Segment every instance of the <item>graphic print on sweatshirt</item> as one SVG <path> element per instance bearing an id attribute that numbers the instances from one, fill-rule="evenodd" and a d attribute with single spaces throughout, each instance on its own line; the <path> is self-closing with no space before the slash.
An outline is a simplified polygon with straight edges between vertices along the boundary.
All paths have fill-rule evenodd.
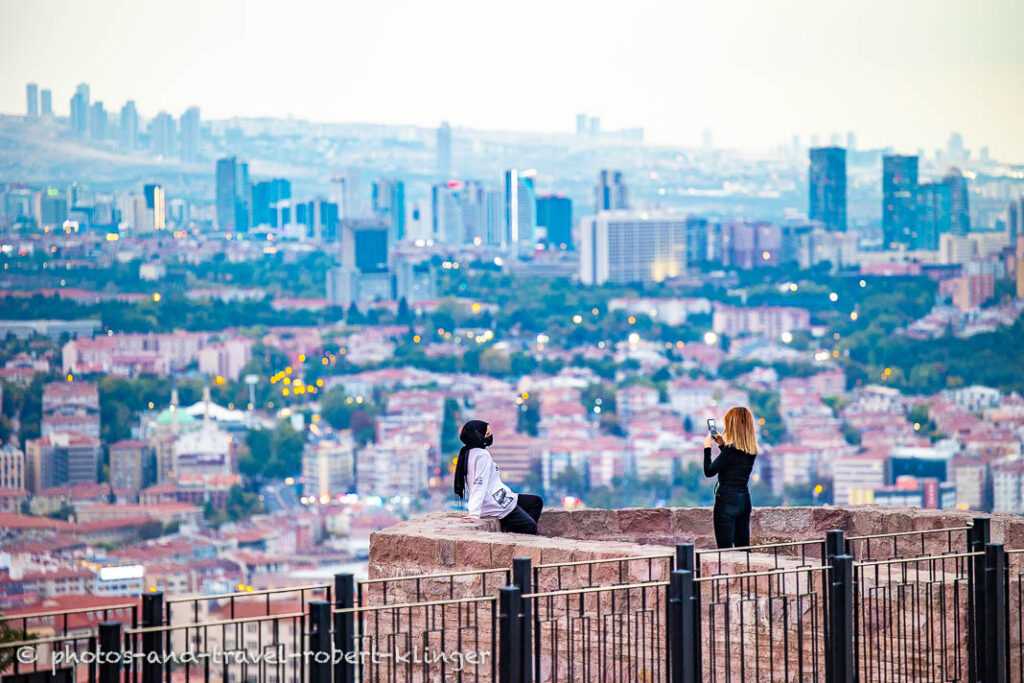
<path id="1" fill-rule="evenodd" d="M 502 488 L 492 492 L 492 498 L 495 500 L 496 504 L 504 508 L 508 506 L 512 501 L 512 496 L 507 488 Z"/>

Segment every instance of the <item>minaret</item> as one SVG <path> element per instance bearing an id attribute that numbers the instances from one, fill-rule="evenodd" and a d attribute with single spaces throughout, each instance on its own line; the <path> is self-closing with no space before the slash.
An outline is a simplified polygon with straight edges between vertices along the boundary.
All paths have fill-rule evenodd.
<path id="1" fill-rule="evenodd" d="M 204 428 L 208 428 L 210 425 L 210 415 L 211 393 L 209 383 L 204 384 L 203 394 L 204 408 Z"/>
<path id="2" fill-rule="evenodd" d="M 170 407 L 172 415 L 172 430 L 175 435 L 179 432 L 178 412 L 179 400 L 178 391 L 176 385 L 172 387 Z"/>

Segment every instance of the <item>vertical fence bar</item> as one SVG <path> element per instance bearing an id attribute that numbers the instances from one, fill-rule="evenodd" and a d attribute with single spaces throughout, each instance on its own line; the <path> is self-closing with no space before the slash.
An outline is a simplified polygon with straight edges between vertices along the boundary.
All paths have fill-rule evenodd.
<path id="1" fill-rule="evenodd" d="M 988 683 L 1006 683 L 1006 660 L 1007 638 L 1005 612 L 1007 608 L 1005 588 L 1005 552 L 1002 544 L 990 543 L 985 545 L 984 566 L 984 573 L 981 578 L 985 584 L 985 637 L 984 641 L 985 653 L 983 682 Z"/>
<path id="2" fill-rule="evenodd" d="M 107 621 L 99 624 L 99 651 L 100 657 L 98 683 L 119 683 L 122 664 L 120 660 L 121 650 L 122 624 L 116 621 Z"/>
<path id="3" fill-rule="evenodd" d="M 334 666 L 334 683 L 355 683 L 355 661 L 358 655 L 355 651 L 355 619 L 352 611 L 334 613 L 334 646 L 337 656 Z M 335 610 L 346 610 L 354 607 L 354 576 L 350 573 L 335 574 L 334 596 L 335 600 Z"/>
<path id="4" fill-rule="evenodd" d="M 693 543 L 677 543 L 675 547 L 674 570 L 686 570 L 693 571 L 694 565 L 695 552 Z"/>
<path id="5" fill-rule="evenodd" d="M 695 608 L 694 594 L 695 588 L 693 571 L 685 569 L 676 569 L 671 573 L 669 589 L 669 622 L 668 626 L 670 646 L 670 683 L 696 683 L 699 679 L 699 664 L 694 644 L 699 637 L 699 614 Z"/>
<path id="6" fill-rule="evenodd" d="M 533 669 L 534 659 L 533 655 L 532 620 L 532 606 L 530 600 L 522 600 L 521 608 L 520 637 L 521 645 L 520 658 L 522 663 L 521 678 L 522 683 L 532 683 L 534 673 Z M 529 593 L 531 589 L 532 563 L 530 557 L 518 557 L 513 559 L 512 576 L 512 584 L 519 588 L 521 596 Z M 535 675 L 540 676 L 539 670 Z"/>
<path id="7" fill-rule="evenodd" d="M 853 683 L 855 666 L 854 655 L 854 638 L 853 617 L 854 613 L 853 596 L 853 559 L 851 555 L 843 554 L 832 557 L 829 581 L 830 590 L 829 609 L 831 643 L 829 648 L 831 660 L 830 670 L 832 683 Z"/>
<path id="8" fill-rule="evenodd" d="M 694 543 L 677 543 L 676 548 L 676 569 L 690 571 L 693 579 L 700 577 L 699 557 L 696 553 Z M 700 680 L 702 664 L 702 641 L 699 629 L 694 628 L 691 645 L 695 664 L 696 680 Z M 694 618 L 699 620 L 701 616 L 701 598 L 699 584 L 694 582 L 691 601 L 694 614 Z"/>
<path id="9" fill-rule="evenodd" d="M 825 564 L 831 564 L 831 559 L 838 555 L 844 554 L 845 544 L 843 530 L 834 530 L 826 531 L 825 546 Z"/>
<path id="10" fill-rule="evenodd" d="M 499 683 L 521 683 L 523 663 L 520 657 L 522 650 L 521 618 L 522 614 L 522 594 L 519 587 L 515 585 L 501 587 L 499 594 Z"/>
<path id="11" fill-rule="evenodd" d="M 985 661 L 986 639 L 985 635 L 986 623 L 986 583 L 984 578 L 985 556 L 968 557 L 968 607 L 969 611 L 968 630 L 968 667 L 970 681 L 979 681 Z M 976 517 L 967 535 L 968 551 L 974 553 L 984 553 L 986 545 L 990 542 L 990 519 L 983 517 Z"/>
<path id="12" fill-rule="evenodd" d="M 847 548 L 842 530 L 833 529 L 826 532 L 824 547 L 824 556 L 822 560 L 824 565 L 831 566 L 834 558 L 839 555 L 846 553 L 852 556 L 851 549 Z M 824 584 L 823 591 L 823 623 L 825 648 L 825 652 L 831 652 L 831 643 L 832 639 L 829 608 L 829 593 L 828 578 L 827 574 L 821 578 Z M 826 681 L 832 681 L 832 656 L 826 656 L 824 663 Z M 853 618 L 856 619 L 856 611 Z"/>
<path id="13" fill-rule="evenodd" d="M 309 650 L 311 659 L 308 669 L 310 683 L 331 683 L 331 628 L 330 621 L 331 605 L 327 601 L 319 600 L 311 600 L 308 604 L 308 620 Z"/>
<path id="14" fill-rule="evenodd" d="M 142 683 L 159 683 L 161 679 L 165 640 L 160 630 L 152 632 L 143 632 L 141 640 L 142 654 L 141 663 Z M 164 601 L 162 592 L 142 593 L 142 627 L 147 628 L 163 626 Z M 155 652 L 155 657 L 149 654 Z"/>

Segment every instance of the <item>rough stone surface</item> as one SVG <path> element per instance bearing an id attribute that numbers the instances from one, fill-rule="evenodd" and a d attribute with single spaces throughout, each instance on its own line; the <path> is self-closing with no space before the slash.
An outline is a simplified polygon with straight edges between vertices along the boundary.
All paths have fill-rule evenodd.
<path id="1" fill-rule="evenodd" d="M 481 646 L 492 646 L 493 597 L 508 582 L 513 557 L 530 557 L 534 571 L 527 593 L 556 591 L 554 596 L 534 599 L 535 614 L 541 617 L 541 680 L 571 680 L 580 672 L 611 663 L 647 675 L 664 663 L 663 636 L 646 640 L 630 651 L 614 645 L 632 633 L 664 633 L 664 586 L 635 587 L 668 580 L 676 542 L 695 544 L 702 576 L 697 586 L 709 635 L 703 646 L 704 673 L 715 671 L 720 680 L 728 668 L 734 679 L 783 680 L 797 680 L 798 663 L 823 665 L 824 647 L 822 546 L 827 530 L 840 529 L 857 562 L 960 553 L 966 551 L 966 532 L 940 530 L 968 526 L 977 513 L 868 506 L 755 508 L 751 519 L 752 544 L 777 544 L 750 552 L 715 549 L 710 508 L 544 511 L 537 536 L 501 533 L 495 520 L 466 520 L 457 512 L 430 513 L 371 535 L 369 576 L 390 581 L 364 585 L 365 604 L 396 604 L 467 599 L 487 601 L 440 605 L 423 611 L 410 610 L 400 632 L 416 634 L 441 620 L 475 633 Z M 920 562 L 920 573 L 885 564 L 860 570 L 858 591 L 870 599 L 871 614 L 894 614 L 903 621 L 865 619 L 864 632 L 901 666 L 937 678 L 958 672 L 936 670 L 937 662 L 961 662 L 963 617 L 966 613 L 966 579 L 962 557 Z M 1024 517 L 991 514 L 991 540 L 1024 549 Z M 1024 595 L 1024 555 L 1011 555 L 1011 604 L 1020 610 L 1018 591 Z M 1013 621 L 1010 636 L 1012 647 L 1019 647 L 1021 629 Z M 874 680 L 876 675 L 862 662 L 862 680 Z M 786 640 L 783 625 L 805 637 Z M 437 578 L 400 578 L 437 573 Z M 612 604 L 619 617 L 606 619 Z M 857 539 L 880 533 L 884 538 Z M 557 592 L 599 588 L 581 593 Z"/>

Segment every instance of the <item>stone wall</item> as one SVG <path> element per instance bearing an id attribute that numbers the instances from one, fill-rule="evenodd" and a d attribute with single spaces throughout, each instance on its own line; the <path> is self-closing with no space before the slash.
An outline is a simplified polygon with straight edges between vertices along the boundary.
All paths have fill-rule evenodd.
<path id="1" fill-rule="evenodd" d="M 607 509 L 547 510 L 542 514 L 538 537 L 501 533 L 495 520 L 466 520 L 458 512 L 437 512 L 417 517 L 371 535 L 369 571 L 370 578 L 437 572 L 510 567 L 513 557 L 530 557 L 534 565 L 633 556 L 670 555 L 676 542 L 693 542 L 698 551 L 715 549 L 711 508 Z M 751 520 L 752 544 L 766 544 L 823 540 L 828 529 L 841 529 L 848 538 L 969 526 L 977 513 L 868 506 L 850 507 L 802 507 L 754 508 Z M 856 560 L 881 559 L 897 555 L 937 554 L 963 548 L 965 535 L 960 532 L 927 535 L 922 546 L 920 535 L 850 543 Z M 1006 514 L 990 516 L 992 541 L 1004 543 L 1008 548 L 1024 548 L 1024 517 Z M 773 549 L 772 554 L 819 556 L 817 547 L 811 545 Z M 746 557 L 745 553 L 723 553 L 727 557 Z"/>
<path id="2" fill-rule="evenodd" d="M 842 529 L 847 538 L 966 527 L 973 521 L 974 513 L 865 506 L 861 507 L 803 507 L 754 509 L 751 522 L 752 544 L 809 543 L 744 552 L 715 550 L 710 508 L 689 508 L 548 510 L 542 515 L 538 537 L 501 533 L 493 520 L 468 520 L 454 512 L 433 513 L 409 520 L 371 535 L 369 573 L 372 583 L 364 585 L 364 604 L 396 604 L 428 600 L 473 599 L 495 595 L 509 579 L 513 557 L 529 557 L 535 570 L 533 591 L 542 593 L 604 586 L 601 590 L 534 600 L 541 623 L 541 680 L 572 680 L 600 666 L 639 667 L 652 679 L 661 678 L 657 665 L 664 660 L 664 587 L 614 589 L 610 587 L 667 581 L 676 542 L 694 542 L 701 562 L 701 584 L 704 673 L 723 677 L 726 668 L 742 679 L 754 666 L 773 680 L 796 679 L 802 666 L 824 667 L 824 572 L 820 570 L 823 538 L 830 529 Z M 864 615 L 864 634 L 922 676 L 965 675 L 963 620 L 966 615 L 966 557 L 916 565 L 884 565 L 859 574 L 859 591 L 871 596 L 870 609 L 906 615 L 897 628 Z M 856 561 L 965 553 L 967 533 L 960 531 L 850 541 Z M 1024 549 L 1024 518 L 1011 515 L 991 515 L 992 541 Z M 494 602 L 475 603 L 474 627 L 486 631 Z M 643 631 L 647 635 L 625 655 L 610 645 Z M 712 578 L 742 572 L 763 572 L 755 579 Z M 466 573 L 436 579 L 404 577 L 453 572 Z M 786 631 L 803 635 L 786 641 Z M 448 619 L 459 618 L 460 607 Z M 608 620 L 609 608 L 618 616 Z"/>

